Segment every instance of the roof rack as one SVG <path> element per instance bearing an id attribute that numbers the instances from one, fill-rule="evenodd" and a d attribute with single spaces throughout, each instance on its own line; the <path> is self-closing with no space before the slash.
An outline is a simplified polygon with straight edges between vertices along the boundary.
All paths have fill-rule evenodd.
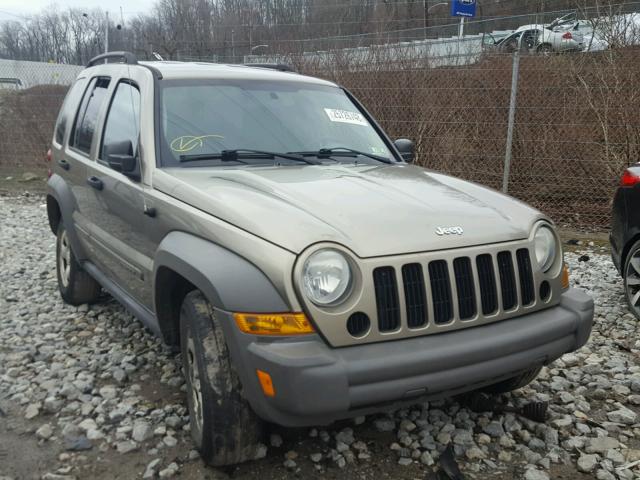
<path id="1" fill-rule="evenodd" d="M 292 66 L 286 64 L 278 63 L 245 63 L 244 65 L 248 67 L 266 68 L 280 71 L 285 72 L 296 72 Z"/>
<path id="2" fill-rule="evenodd" d="M 118 58 L 122 59 L 122 63 L 129 64 L 138 64 L 137 57 L 133 53 L 124 51 L 117 51 L 113 52 L 108 52 L 94 57 L 88 62 L 87 67 L 90 67 L 95 65 L 99 62 L 103 60 L 114 58 Z"/>

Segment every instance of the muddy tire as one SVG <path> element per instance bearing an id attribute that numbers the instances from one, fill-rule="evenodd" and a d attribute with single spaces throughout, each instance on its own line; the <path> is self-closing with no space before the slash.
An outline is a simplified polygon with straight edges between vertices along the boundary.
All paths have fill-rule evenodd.
<path id="1" fill-rule="evenodd" d="M 60 221 L 57 232 L 56 255 L 56 267 L 57 279 L 60 293 L 64 301 L 72 305 L 78 305 L 90 303 L 95 303 L 100 298 L 101 290 L 100 284 L 84 271 L 78 262 L 72 250 L 68 235 L 63 223 Z"/>
<path id="2" fill-rule="evenodd" d="M 536 367 L 517 376 L 507 379 L 503 381 L 483 388 L 482 391 L 489 393 L 496 394 L 511 392 L 527 385 L 533 381 L 537 377 L 540 372 L 542 367 Z"/>
<path id="3" fill-rule="evenodd" d="M 238 376 L 232 364 L 222 330 L 216 320 L 213 308 L 199 291 L 193 291 L 186 296 L 183 302 L 180 315 L 180 329 L 182 358 L 187 390 L 187 396 L 190 418 L 191 435 L 204 461 L 208 464 L 214 466 L 232 465 L 257 458 L 260 450 L 259 442 L 262 438 L 263 423 L 255 414 L 242 394 L 242 387 Z"/>

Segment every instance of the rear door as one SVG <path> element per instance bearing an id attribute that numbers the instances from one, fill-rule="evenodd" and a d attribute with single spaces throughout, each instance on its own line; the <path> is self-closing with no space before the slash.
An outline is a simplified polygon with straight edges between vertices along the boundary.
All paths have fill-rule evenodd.
<path id="1" fill-rule="evenodd" d="M 55 172 L 60 174 L 66 179 L 71 188 L 77 207 L 73 214 L 73 222 L 80 241 L 86 252 L 92 257 L 92 247 L 86 214 L 91 199 L 88 195 L 86 182 L 87 174 L 87 165 L 91 162 L 92 145 L 97 119 L 107 97 L 107 90 L 111 79 L 107 77 L 80 78 L 69 94 L 70 111 L 66 111 L 67 100 L 58 119 L 55 130 L 52 150 Z"/>

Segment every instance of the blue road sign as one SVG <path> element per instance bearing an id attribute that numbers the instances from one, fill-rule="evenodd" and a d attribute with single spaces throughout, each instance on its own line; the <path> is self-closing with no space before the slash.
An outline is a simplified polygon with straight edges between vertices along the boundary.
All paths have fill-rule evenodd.
<path id="1" fill-rule="evenodd" d="M 451 16 L 471 17 L 475 17 L 476 11 L 477 0 L 452 0 L 451 5 Z"/>

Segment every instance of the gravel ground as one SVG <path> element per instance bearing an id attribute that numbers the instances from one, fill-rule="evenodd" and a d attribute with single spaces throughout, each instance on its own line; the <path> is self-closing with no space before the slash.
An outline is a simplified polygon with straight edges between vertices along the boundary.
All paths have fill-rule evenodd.
<path id="1" fill-rule="evenodd" d="M 55 238 L 48 229 L 42 196 L 0 197 L 0 416 L 0 480 L 35 479 L 181 478 L 237 479 L 262 478 L 394 478 L 419 479 L 438 466 L 438 457 L 448 443 L 453 444 L 460 465 L 467 478 L 523 479 L 640 479 L 640 368 L 637 364 L 640 345 L 636 340 L 637 322 L 624 305 L 620 280 L 604 248 L 580 244 L 566 255 L 574 282 L 595 296 L 596 320 L 593 336 L 586 347 L 544 369 L 536 382 L 505 399 L 517 405 L 533 400 L 550 400 L 550 420 L 539 424 L 511 414 L 473 413 L 452 400 L 423 404 L 375 417 L 361 418 L 322 428 L 293 430 L 273 428 L 266 440 L 266 456 L 254 462 L 225 470 L 205 468 L 191 444 L 179 360 L 108 295 L 100 305 L 73 307 L 63 304 L 57 292 L 54 257 Z"/>

